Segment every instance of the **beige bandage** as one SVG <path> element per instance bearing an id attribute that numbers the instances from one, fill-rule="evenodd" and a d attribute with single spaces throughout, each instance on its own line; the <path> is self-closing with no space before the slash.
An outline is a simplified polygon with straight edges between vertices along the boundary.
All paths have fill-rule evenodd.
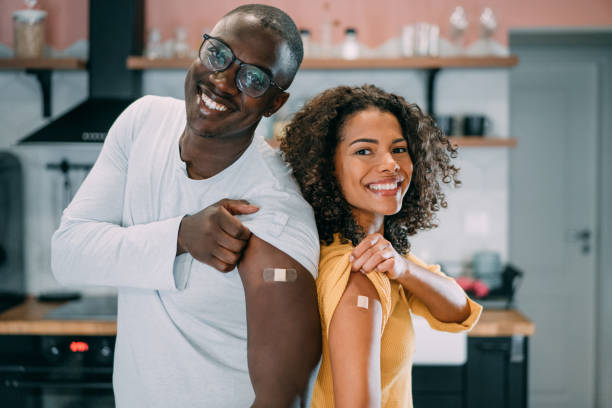
<path id="1" fill-rule="evenodd" d="M 297 280 L 297 272 L 295 269 L 275 268 L 265 268 L 263 274 L 263 280 L 266 282 L 293 282 Z"/>
<path id="2" fill-rule="evenodd" d="M 364 309 L 368 309 L 369 305 L 369 301 L 368 297 L 359 295 L 357 297 L 357 307 L 363 308 Z"/>

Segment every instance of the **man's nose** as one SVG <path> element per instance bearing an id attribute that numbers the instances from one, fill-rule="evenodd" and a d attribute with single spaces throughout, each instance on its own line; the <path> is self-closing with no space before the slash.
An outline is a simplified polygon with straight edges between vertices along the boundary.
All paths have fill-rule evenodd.
<path id="1" fill-rule="evenodd" d="M 229 67 L 224 70 L 211 73 L 210 77 L 215 87 L 221 92 L 227 94 L 234 95 L 239 92 L 236 85 L 236 76 L 240 67 L 239 63 L 233 62 Z"/>

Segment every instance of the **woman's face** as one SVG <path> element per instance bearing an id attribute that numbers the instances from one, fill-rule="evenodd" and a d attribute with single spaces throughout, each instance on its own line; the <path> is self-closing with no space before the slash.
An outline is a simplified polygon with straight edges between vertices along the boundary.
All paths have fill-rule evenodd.
<path id="1" fill-rule="evenodd" d="M 353 209 L 353 213 L 359 224 L 365 226 L 381 216 L 396 214 L 401 208 L 403 198 L 409 187 L 413 169 L 413 164 L 399 122 L 393 114 L 370 108 L 352 115 L 340 130 L 340 141 L 337 147 L 334 159 L 335 171 L 344 196 Z"/>

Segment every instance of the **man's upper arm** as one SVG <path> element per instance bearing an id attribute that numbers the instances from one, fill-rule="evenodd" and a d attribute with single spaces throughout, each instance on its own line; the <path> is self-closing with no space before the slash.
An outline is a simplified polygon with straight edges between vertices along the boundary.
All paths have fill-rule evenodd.
<path id="1" fill-rule="evenodd" d="M 304 398 L 309 379 L 320 358 L 321 350 L 321 329 L 314 278 L 302 265 L 280 250 L 253 234 L 238 266 L 245 290 L 248 331 L 248 360 L 250 377 L 256 394 L 255 407 L 284 407 L 304 404 Z M 263 275 L 265 268 L 295 269 L 298 278 L 291 282 L 264 282 Z"/>

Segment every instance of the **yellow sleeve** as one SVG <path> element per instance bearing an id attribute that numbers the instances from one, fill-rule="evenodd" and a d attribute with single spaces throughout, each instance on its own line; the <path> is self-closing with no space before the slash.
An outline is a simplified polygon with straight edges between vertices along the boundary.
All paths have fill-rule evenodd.
<path id="1" fill-rule="evenodd" d="M 351 264 L 348 259 L 353 248 L 347 245 L 341 245 L 337 250 L 331 251 L 322 251 L 318 277 L 316 281 L 320 314 L 321 316 L 322 328 L 327 336 L 329 333 L 329 325 L 342 296 L 346 289 L 351 272 Z M 366 275 L 374 286 L 379 296 L 382 308 L 382 327 L 383 331 L 389 317 L 391 309 L 391 287 L 389 279 L 385 274 L 377 272 L 372 272 Z"/>
<path id="2" fill-rule="evenodd" d="M 407 297 L 404 289 L 400 286 L 401 296 L 408 304 L 412 312 L 417 315 L 424 317 L 428 322 L 431 328 L 439 331 L 452 332 L 454 333 L 469 330 L 477 323 L 482 311 L 482 306 L 475 302 L 465 295 L 470 307 L 470 314 L 463 322 L 457 323 L 448 323 L 442 322 L 435 318 L 424 303 L 412 294 Z M 412 254 L 408 254 L 407 258 L 418 265 L 427 269 L 456 283 L 454 279 L 445 275 L 440 269 L 439 265 L 427 265 Z"/>

